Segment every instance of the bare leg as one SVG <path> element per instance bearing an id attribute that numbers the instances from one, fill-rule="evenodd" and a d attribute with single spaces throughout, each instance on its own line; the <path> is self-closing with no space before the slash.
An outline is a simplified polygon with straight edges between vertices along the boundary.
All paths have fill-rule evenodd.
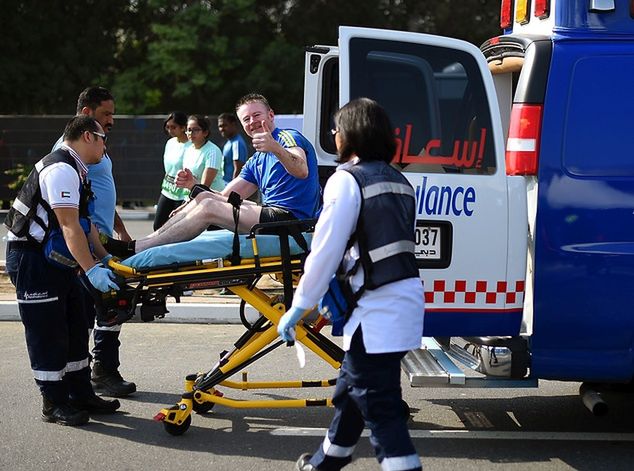
<path id="1" fill-rule="evenodd" d="M 192 209 L 187 208 L 174 217 L 178 217 L 181 213 L 186 213 L 172 224 L 163 226 L 160 230 L 142 239 L 137 240 L 135 248 L 137 252 L 153 247 L 172 243 L 190 240 L 202 233 L 211 223 L 229 230 L 235 230 L 233 218 L 233 207 L 221 197 L 208 197 L 199 199 L 196 197 L 197 204 L 192 205 Z M 247 204 L 240 207 L 239 232 L 245 233 L 255 224 L 259 222 L 261 207 L 253 204 Z"/>

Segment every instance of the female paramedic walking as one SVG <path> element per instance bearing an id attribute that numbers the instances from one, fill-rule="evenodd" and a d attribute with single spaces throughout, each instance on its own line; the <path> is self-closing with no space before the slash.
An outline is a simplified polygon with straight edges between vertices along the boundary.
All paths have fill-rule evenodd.
<path id="1" fill-rule="evenodd" d="M 424 294 L 414 254 L 415 198 L 414 190 L 401 173 L 389 165 L 395 151 L 393 129 L 385 112 L 375 101 L 361 97 L 345 105 L 336 113 L 334 134 L 340 165 L 325 187 L 323 209 L 315 230 L 310 253 L 291 308 L 280 320 L 278 332 L 287 341 L 294 337 L 294 327 L 306 310 L 314 306 L 326 291 L 334 273 L 345 274 L 347 286 L 354 294 L 353 309 L 344 326 L 343 348 L 346 352 L 334 392 L 335 415 L 323 442 L 314 455 L 302 455 L 296 464 L 299 470 L 338 470 L 348 464 L 365 423 L 371 431 L 370 439 L 383 470 L 400 471 L 421 469 L 421 463 L 410 439 L 403 410 L 400 383 L 400 362 L 406 351 L 420 347 L 423 326 Z"/>

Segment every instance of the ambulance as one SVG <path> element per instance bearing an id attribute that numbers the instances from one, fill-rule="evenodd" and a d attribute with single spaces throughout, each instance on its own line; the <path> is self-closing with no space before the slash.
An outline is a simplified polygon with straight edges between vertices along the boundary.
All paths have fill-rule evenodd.
<path id="1" fill-rule="evenodd" d="M 334 171 L 335 149 L 331 133 L 333 112 L 354 97 L 371 97 L 389 111 L 398 145 L 393 161 L 414 187 L 417 198 L 416 253 L 426 300 L 424 338 L 420 350 L 409 352 L 402 364 L 413 387 L 536 387 L 540 378 L 580 382 L 583 401 L 596 415 L 608 412 L 600 391 L 617 384 L 633 385 L 634 368 L 634 0 L 502 0 L 500 19 L 504 34 L 487 40 L 480 48 L 461 40 L 417 33 L 340 26 L 338 47 L 316 46 L 306 49 L 304 112 L 304 133 L 315 145 L 323 179 Z"/>

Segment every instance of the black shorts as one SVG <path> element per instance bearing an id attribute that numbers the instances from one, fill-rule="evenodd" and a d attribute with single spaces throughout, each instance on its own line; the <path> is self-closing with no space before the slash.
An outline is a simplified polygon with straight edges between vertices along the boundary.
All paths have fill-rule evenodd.
<path id="1" fill-rule="evenodd" d="M 297 218 L 289 211 L 285 209 L 279 207 L 271 206 L 262 206 L 261 210 L 261 214 L 259 220 L 260 223 L 266 223 L 282 221 L 296 220 Z"/>

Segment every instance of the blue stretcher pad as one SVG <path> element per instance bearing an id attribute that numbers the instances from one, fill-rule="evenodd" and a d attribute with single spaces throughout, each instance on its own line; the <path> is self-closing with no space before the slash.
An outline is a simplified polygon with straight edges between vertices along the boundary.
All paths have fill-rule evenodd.
<path id="1" fill-rule="evenodd" d="M 148 249 L 124 260 L 121 264 L 137 269 L 145 269 L 177 263 L 181 264 L 191 262 L 216 259 L 220 258 L 225 259 L 232 254 L 233 232 L 226 230 L 218 231 L 206 231 L 190 241 L 169 244 Z M 280 238 L 275 235 L 257 235 L 256 238 L 259 257 L 280 257 Z M 243 259 L 254 258 L 252 243 L 252 239 L 247 239 L 247 235 L 240 235 L 240 254 Z M 289 236 L 289 243 L 291 255 L 297 255 L 303 252 L 294 239 Z M 312 233 L 303 233 L 306 242 L 310 245 Z"/>

